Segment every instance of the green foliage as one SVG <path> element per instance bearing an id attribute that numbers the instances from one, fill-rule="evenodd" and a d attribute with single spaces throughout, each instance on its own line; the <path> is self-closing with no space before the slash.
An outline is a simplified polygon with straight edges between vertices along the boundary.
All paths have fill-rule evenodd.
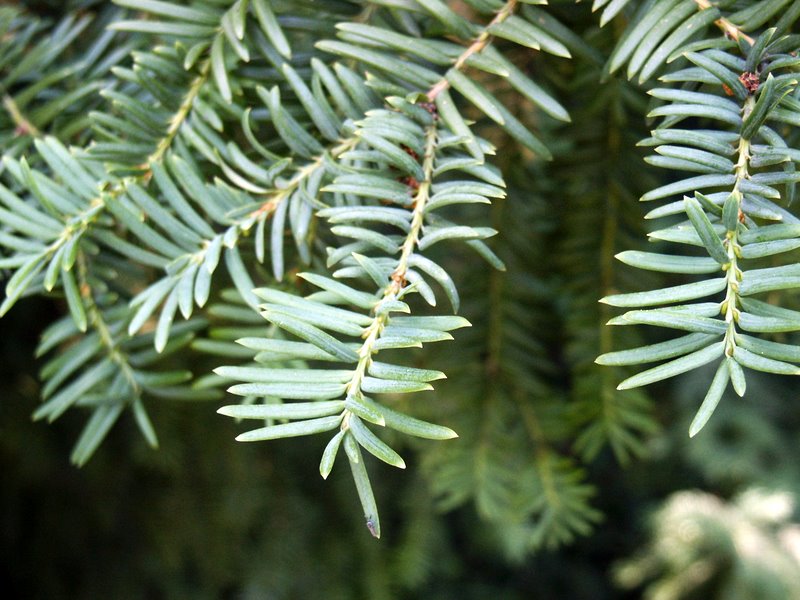
<path id="1" fill-rule="evenodd" d="M 42 333 L 42 401 L 33 418 L 53 421 L 75 407 L 90 414 L 71 456 L 78 466 L 87 462 L 127 409 L 149 445 L 158 444 L 151 408 L 166 400 L 214 401 L 224 416 L 257 421 L 236 439 L 250 442 L 326 434 L 318 468 L 324 479 L 347 460 L 370 534 L 380 538 L 381 474 L 366 467 L 371 458 L 405 469 L 404 449 L 418 453 L 431 504 L 446 512 L 471 502 L 510 558 L 571 542 L 601 522 L 591 471 L 608 446 L 621 464 L 644 455 L 660 424 L 644 387 L 712 364 L 689 435 L 706 426 L 729 385 L 743 397 L 754 372 L 800 375 L 797 256 L 800 222 L 793 213 L 800 111 L 797 5 L 781 0 L 718 2 L 696 0 L 597 1 L 590 6 L 510 0 L 333 2 L 249 0 L 119 0 L 69 5 L 57 23 L 39 19 L 29 8 L 0 8 L 0 141 L 4 150 L 0 186 L 0 266 L 8 272 L 1 315 L 26 296 L 43 295 L 58 301 L 65 314 Z M 639 195 L 660 225 L 648 234 L 655 251 L 643 250 Z M 628 366 L 660 363 L 634 374 Z"/>
<path id="2" fill-rule="evenodd" d="M 661 218 L 678 214 L 681 220 L 649 234 L 651 238 L 688 246 L 682 255 L 627 251 L 616 256 L 622 261 L 638 268 L 668 273 L 718 276 L 649 291 L 605 296 L 600 302 L 634 309 L 608 322 L 613 325 L 645 324 L 692 332 L 686 336 L 646 347 L 604 354 L 597 360 L 602 364 L 625 365 L 672 359 L 620 382 L 619 389 L 633 388 L 665 379 L 719 360 L 717 370 L 688 433 L 694 437 L 711 417 L 729 382 L 740 397 L 746 394 L 746 369 L 792 375 L 800 374 L 800 369 L 792 365 L 794 346 L 765 340 L 748 334 L 789 332 L 797 330 L 796 311 L 775 304 L 774 291 L 795 288 L 792 259 L 780 258 L 798 247 L 796 219 L 785 207 L 793 200 L 798 176 L 788 152 L 797 86 L 793 37 L 778 35 L 778 27 L 764 30 L 754 39 L 735 26 L 740 13 L 717 21 L 731 39 L 721 46 L 709 39 L 693 43 L 692 50 L 680 53 L 684 60 L 660 78 L 674 87 L 657 87 L 648 92 L 661 103 L 647 114 L 661 120 L 643 144 L 654 147 L 656 154 L 648 157 L 648 163 L 690 175 L 643 194 L 642 201 L 664 200 L 683 193 L 683 198 L 651 210 L 646 218 Z M 637 58 L 655 50 L 654 58 L 664 46 L 675 55 L 668 38 L 657 47 L 661 38 L 678 25 L 680 13 L 677 9 L 653 28 L 650 21 L 656 11 L 641 15 L 612 55 L 608 69 L 611 73 L 627 61 L 629 78 L 641 68 Z M 714 127 L 698 131 L 684 128 L 687 118 L 708 122 Z M 720 302 L 684 303 L 709 297 L 718 298 L 725 293 Z M 772 303 L 751 297 L 771 291 Z M 644 67 L 640 80 L 646 80 L 652 72 Z"/>

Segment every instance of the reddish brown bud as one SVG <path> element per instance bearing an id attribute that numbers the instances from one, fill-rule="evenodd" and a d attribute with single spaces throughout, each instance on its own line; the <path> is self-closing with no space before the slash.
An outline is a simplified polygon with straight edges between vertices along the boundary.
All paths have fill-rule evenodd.
<path id="1" fill-rule="evenodd" d="M 412 176 L 404 176 L 397 179 L 399 182 L 404 184 L 415 190 L 419 188 L 419 182 Z"/>
<path id="2" fill-rule="evenodd" d="M 417 161 L 419 161 L 419 157 L 417 153 L 406 145 L 402 145 L 401 147 L 406 153 Z"/>
<path id="3" fill-rule="evenodd" d="M 422 102 L 417 105 L 424 109 L 432 115 L 434 119 L 438 119 L 438 111 L 435 103 L 431 102 Z"/>
<path id="4" fill-rule="evenodd" d="M 750 95 L 755 94 L 759 87 L 760 83 L 759 77 L 756 73 L 750 72 L 743 72 L 739 77 L 739 79 L 742 83 Z"/>

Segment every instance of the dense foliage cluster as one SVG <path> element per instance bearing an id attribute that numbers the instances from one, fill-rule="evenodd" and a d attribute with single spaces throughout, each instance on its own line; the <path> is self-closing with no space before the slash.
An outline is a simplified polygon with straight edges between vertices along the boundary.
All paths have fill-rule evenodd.
<path id="1" fill-rule="evenodd" d="M 783 439 L 770 430 L 774 399 L 787 392 L 764 374 L 800 375 L 799 220 L 792 205 L 800 175 L 799 2 L 787 0 L 595 0 L 594 4 L 537 0 L 190 0 L 77 0 L 55 10 L 34 2 L 0 7 L 0 265 L 7 277 L 1 316 L 27 296 L 46 296 L 61 313 L 40 335 L 41 402 L 32 417 L 52 422 L 68 412 L 88 415 L 70 455 L 75 465 L 87 464 L 117 422 L 130 418 L 152 448 L 181 429 L 152 417 L 166 402 L 191 401 L 196 412 L 217 412 L 243 421 L 240 442 L 309 436 L 323 478 L 349 465 L 368 531 L 380 538 L 379 505 L 390 502 L 393 484 L 421 489 L 402 511 L 410 567 L 388 576 L 412 588 L 436 569 L 427 559 L 444 543 L 440 513 L 472 505 L 482 522 L 476 535 L 514 559 L 588 535 L 610 509 L 592 474 L 671 447 L 716 485 L 749 484 L 765 471 L 745 462 L 753 473 L 733 476 L 724 455 Z M 647 389 L 674 390 L 664 381 L 691 371 L 678 411 L 658 411 Z M 659 569 L 632 561 L 618 570 L 623 584 L 639 585 Z M 748 406 L 711 418 L 729 386 Z M 371 458 L 405 469 L 402 453 L 418 463 L 400 484 Z M 739 418 L 741 449 L 716 434 Z M 685 565 L 664 554 L 664 587 Z M 294 470 L 290 441 L 270 442 Z M 790 577 L 774 596 L 799 587 Z"/>

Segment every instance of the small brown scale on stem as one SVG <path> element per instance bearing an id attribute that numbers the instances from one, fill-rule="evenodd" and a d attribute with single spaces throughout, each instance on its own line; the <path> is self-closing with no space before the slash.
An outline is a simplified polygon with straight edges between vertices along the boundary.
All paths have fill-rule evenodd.
<path id="1" fill-rule="evenodd" d="M 438 111 L 434 102 L 422 102 L 417 105 L 424 109 L 428 112 L 433 116 L 434 120 L 438 120 Z"/>
<path id="2" fill-rule="evenodd" d="M 751 72 L 743 72 L 739 77 L 739 79 L 746 89 L 750 95 L 754 95 L 757 91 L 759 89 L 760 79 L 758 74 Z"/>
<path id="3" fill-rule="evenodd" d="M 396 180 L 406 185 L 414 190 L 419 189 L 419 183 L 417 179 L 410 175 L 406 176 L 400 177 Z"/>

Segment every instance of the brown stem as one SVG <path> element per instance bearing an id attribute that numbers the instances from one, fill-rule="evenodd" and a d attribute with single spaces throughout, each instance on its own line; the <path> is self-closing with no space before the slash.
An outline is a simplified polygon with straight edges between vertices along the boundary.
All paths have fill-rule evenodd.
<path id="1" fill-rule="evenodd" d="M 38 128 L 23 115 L 13 98 L 6 93 L 3 97 L 3 105 L 11 117 L 15 125 L 17 135 L 24 135 L 28 134 L 34 137 L 41 137 L 42 133 Z"/>
<path id="2" fill-rule="evenodd" d="M 746 34 L 734 24 L 726 18 L 723 17 L 716 20 L 715 24 L 724 32 L 726 36 L 738 42 L 741 39 L 745 39 L 751 46 L 755 43 L 754 39 Z M 694 0 L 700 9 L 704 10 L 714 7 L 709 0 Z"/>
<path id="3" fill-rule="evenodd" d="M 145 167 L 147 170 L 141 179 L 148 180 L 153 175 L 149 165 L 154 162 L 160 162 L 167 151 L 170 147 L 180 128 L 187 119 L 196 98 L 209 78 L 211 61 L 208 59 L 203 63 L 197 76 L 193 81 L 178 109 L 171 119 L 166 134 L 160 141 L 154 152 L 148 158 Z"/>
<path id="4" fill-rule="evenodd" d="M 519 0 L 509 0 L 506 4 L 495 16 L 489 24 L 477 38 L 465 50 L 458 58 L 451 69 L 459 70 L 463 68 L 470 56 L 482 52 L 485 47 L 491 42 L 492 36 L 488 31 L 489 27 L 503 22 L 514 13 Z M 450 87 L 449 81 L 444 77 L 431 87 L 427 94 L 429 101 L 434 101 L 439 94 Z"/>
<path id="5" fill-rule="evenodd" d="M 120 349 L 111 331 L 94 299 L 91 287 L 88 281 L 88 267 L 85 255 L 80 250 L 77 259 L 77 280 L 80 294 L 91 325 L 99 335 L 102 343 L 105 347 L 109 357 L 119 368 L 135 396 L 141 396 L 141 389 L 134 376 L 133 370 L 126 355 Z"/>

